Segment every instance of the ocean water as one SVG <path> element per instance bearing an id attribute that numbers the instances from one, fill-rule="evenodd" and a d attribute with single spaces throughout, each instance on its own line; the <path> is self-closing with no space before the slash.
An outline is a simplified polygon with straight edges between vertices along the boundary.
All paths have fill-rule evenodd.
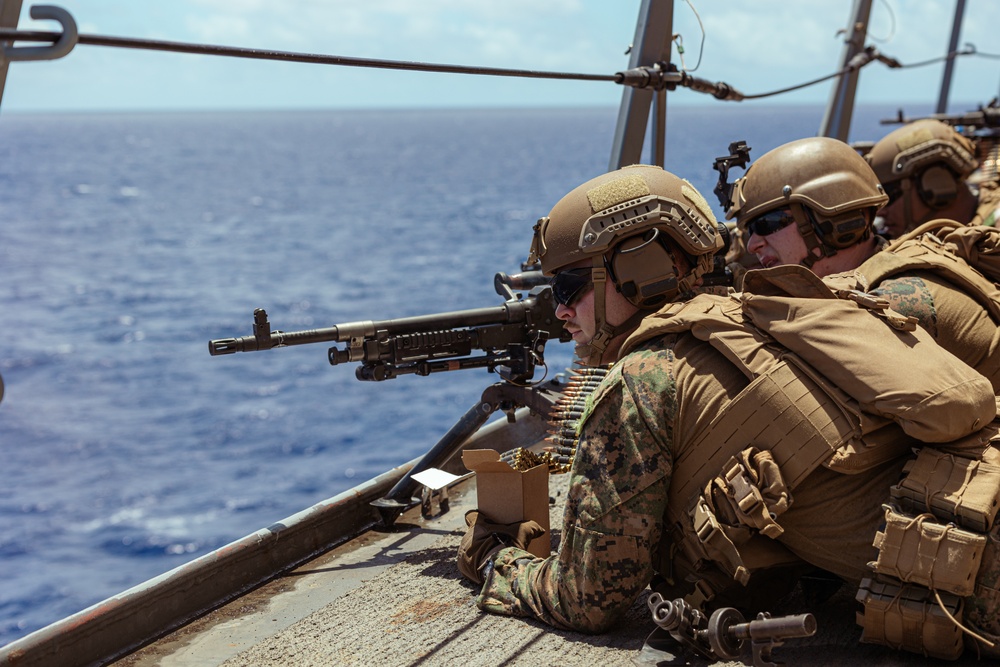
<path id="1" fill-rule="evenodd" d="M 0 115 L 0 302 L 6 322 L 0 361 L 6 391 L 0 407 L 0 646 L 331 496 L 423 453 L 452 425 L 496 377 L 480 369 L 363 384 L 350 368 L 328 366 L 325 343 L 222 357 L 208 356 L 208 339 L 250 335 L 254 307 L 267 308 L 273 328 L 288 331 L 500 304 L 492 286 L 495 271 L 516 272 L 528 251 L 531 225 L 569 189 L 607 169 L 616 109 Z M 670 109 L 667 168 L 688 178 L 714 203 L 712 162 L 733 140 L 746 139 L 757 156 L 785 141 L 815 134 L 823 111 L 819 108 L 718 105 Z M 852 139 L 875 139 L 889 130 L 877 123 L 895 109 L 870 107 L 859 114 Z M 550 344 L 546 357 L 555 370 L 571 361 L 570 346 Z"/>

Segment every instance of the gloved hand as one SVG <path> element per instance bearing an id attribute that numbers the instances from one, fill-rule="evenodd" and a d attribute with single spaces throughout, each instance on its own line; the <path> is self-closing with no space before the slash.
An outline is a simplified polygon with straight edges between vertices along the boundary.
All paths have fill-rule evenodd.
<path id="1" fill-rule="evenodd" d="M 499 524 L 491 521 L 477 510 L 471 510 L 465 514 L 467 531 L 459 546 L 457 562 L 460 571 L 466 578 L 480 585 L 484 582 L 480 569 L 501 549 L 508 546 L 526 549 L 530 541 L 544 534 L 545 530 L 536 521 L 526 521 L 507 524 Z"/>

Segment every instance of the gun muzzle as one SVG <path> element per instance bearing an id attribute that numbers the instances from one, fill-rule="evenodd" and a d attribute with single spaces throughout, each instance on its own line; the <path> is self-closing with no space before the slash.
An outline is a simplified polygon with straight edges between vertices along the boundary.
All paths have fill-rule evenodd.
<path id="1" fill-rule="evenodd" d="M 254 351 L 258 350 L 256 339 L 252 337 L 242 337 L 238 338 L 231 338 L 210 340 L 208 344 L 210 355 L 215 356 L 231 354 L 238 352 Z M 248 346 L 247 341 L 253 344 Z"/>
<path id="2" fill-rule="evenodd" d="M 234 338 L 211 340 L 209 340 L 209 349 L 210 355 L 215 356 L 234 353 L 238 351 L 237 342 Z"/>

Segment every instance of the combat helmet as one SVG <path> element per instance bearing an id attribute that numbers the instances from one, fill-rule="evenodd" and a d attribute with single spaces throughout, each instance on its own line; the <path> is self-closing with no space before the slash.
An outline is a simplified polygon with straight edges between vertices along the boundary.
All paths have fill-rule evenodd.
<path id="1" fill-rule="evenodd" d="M 888 192 L 902 194 L 902 190 L 915 185 L 920 199 L 932 209 L 942 209 L 953 201 L 959 193 L 959 182 L 969 176 L 978 165 L 973 142 L 960 134 L 944 122 L 934 119 L 921 119 L 907 124 L 891 132 L 876 143 L 865 157 Z"/>
<path id="2" fill-rule="evenodd" d="M 802 263 L 809 268 L 820 258 L 831 256 L 839 250 L 856 244 L 871 236 L 874 213 L 889 200 L 870 166 L 850 145 L 829 137 L 811 137 L 790 142 L 768 152 L 752 163 L 743 176 L 734 183 L 731 206 L 726 213 L 727 219 L 736 218 L 740 230 L 745 230 L 747 223 L 765 214 L 780 209 L 789 209 L 809 251 Z M 821 252 L 818 256 L 813 251 L 814 247 Z"/>
<path id="3" fill-rule="evenodd" d="M 640 309 L 638 318 L 693 287 L 697 279 L 713 267 L 713 254 L 724 246 L 714 216 L 703 196 L 689 183 L 657 166 L 633 165 L 592 179 L 569 192 L 535 226 L 529 262 L 539 261 L 544 275 L 554 276 L 559 270 L 588 258 L 595 292 L 595 314 L 597 333 L 586 354 L 600 356 L 612 338 L 637 324 L 637 319 L 615 327 L 607 325 L 604 300 L 605 283 L 610 280 L 625 298 Z"/>

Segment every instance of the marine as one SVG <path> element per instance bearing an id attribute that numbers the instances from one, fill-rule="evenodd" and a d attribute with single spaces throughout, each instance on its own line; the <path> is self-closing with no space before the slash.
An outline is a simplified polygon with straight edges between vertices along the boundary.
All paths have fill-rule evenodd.
<path id="1" fill-rule="evenodd" d="M 888 244 L 873 232 L 876 212 L 886 209 L 887 197 L 875 171 L 848 144 L 831 138 L 815 137 L 792 141 L 768 152 L 752 163 L 743 177 L 733 184 L 732 206 L 725 212 L 747 236 L 747 248 L 766 267 L 796 264 L 809 268 L 833 288 L 866 292 L 887 300 L 889 308 L 915 319 L 939 344 L 987 377 L 1000 395 L 1000 293 L 992 280 L 982 274 L 987 262 L 1000 242 L 1000 230 L 983 226 L 968 226 L 949 220 L 934 220 Z"/>
<path id="2" fill-rule="evenodd" d="M 840 299 L 804 267 L 790 266 L 748 272 L 745 292 L 724 297 L 702 294 L 680 303 L 677 298 L 695 288 L 721 246 L 711 208 L 689 183 L 657 167 L 639 165 L 600 176 L 569 192 L 536 226 L 531 252 L 551 279 L 558 313 L 577 345 L 577 355 L 591 365 L 612 364 L 581 419 L 558 553 L 538 559 L 522 548 L 537 527 L 522 523 L 500 526 L 473 512 L 458 555 L 459 571 L 482 587 L 475 601 L 485 612 L 537 618 L 554 626 L 588 632 L 608 631 L 650 583 L 705 610 L 736 600 L 748 608 L 771 599 L 756 585 L 776 569 L 820 567 L 855 585 L 879 575 L 870 566 L 882 553 L 874 546 L 893 484 L 912 476 L 913 449 L 934 451 L 931 457 L 987 471 L 997 461 L 994 393 L 988 381 L 938 345 L 911 320 L 864 298 Z M 915 648 L 909 636 L 898 646 L 942 657 L 958 657 L 967 631 L 988 641 L 995 607 L 989 601 L 974 614 L 952 604 L 958 622 Z M 971 562 L 959 574 L 992 592 L 992 570 Z M 1000 479 L 983 474 L 986 489 L 1000 492 Z M 887 624 L 871 623 L 870 637 L 899 620 L 890 616 Z M 924 517 L 920 525 L 937 525 L 941 520 Z"/>
<path id="3" fill-rule="evenodd" d="M 890 198 L 879 214 L 883 233 L 890 238 L 897 238 L 928 221 L 941 218 L 954 220 L 962 224 L 995 226 L 1000 215 L 1000 186 L 994 177 L 975 184 L 971 177 L 979 165 L 973 142 L 942 121 L 935 119 L 921 119 L 909 123 L 891 132 L 874 144 L 866 157 Z"/>

